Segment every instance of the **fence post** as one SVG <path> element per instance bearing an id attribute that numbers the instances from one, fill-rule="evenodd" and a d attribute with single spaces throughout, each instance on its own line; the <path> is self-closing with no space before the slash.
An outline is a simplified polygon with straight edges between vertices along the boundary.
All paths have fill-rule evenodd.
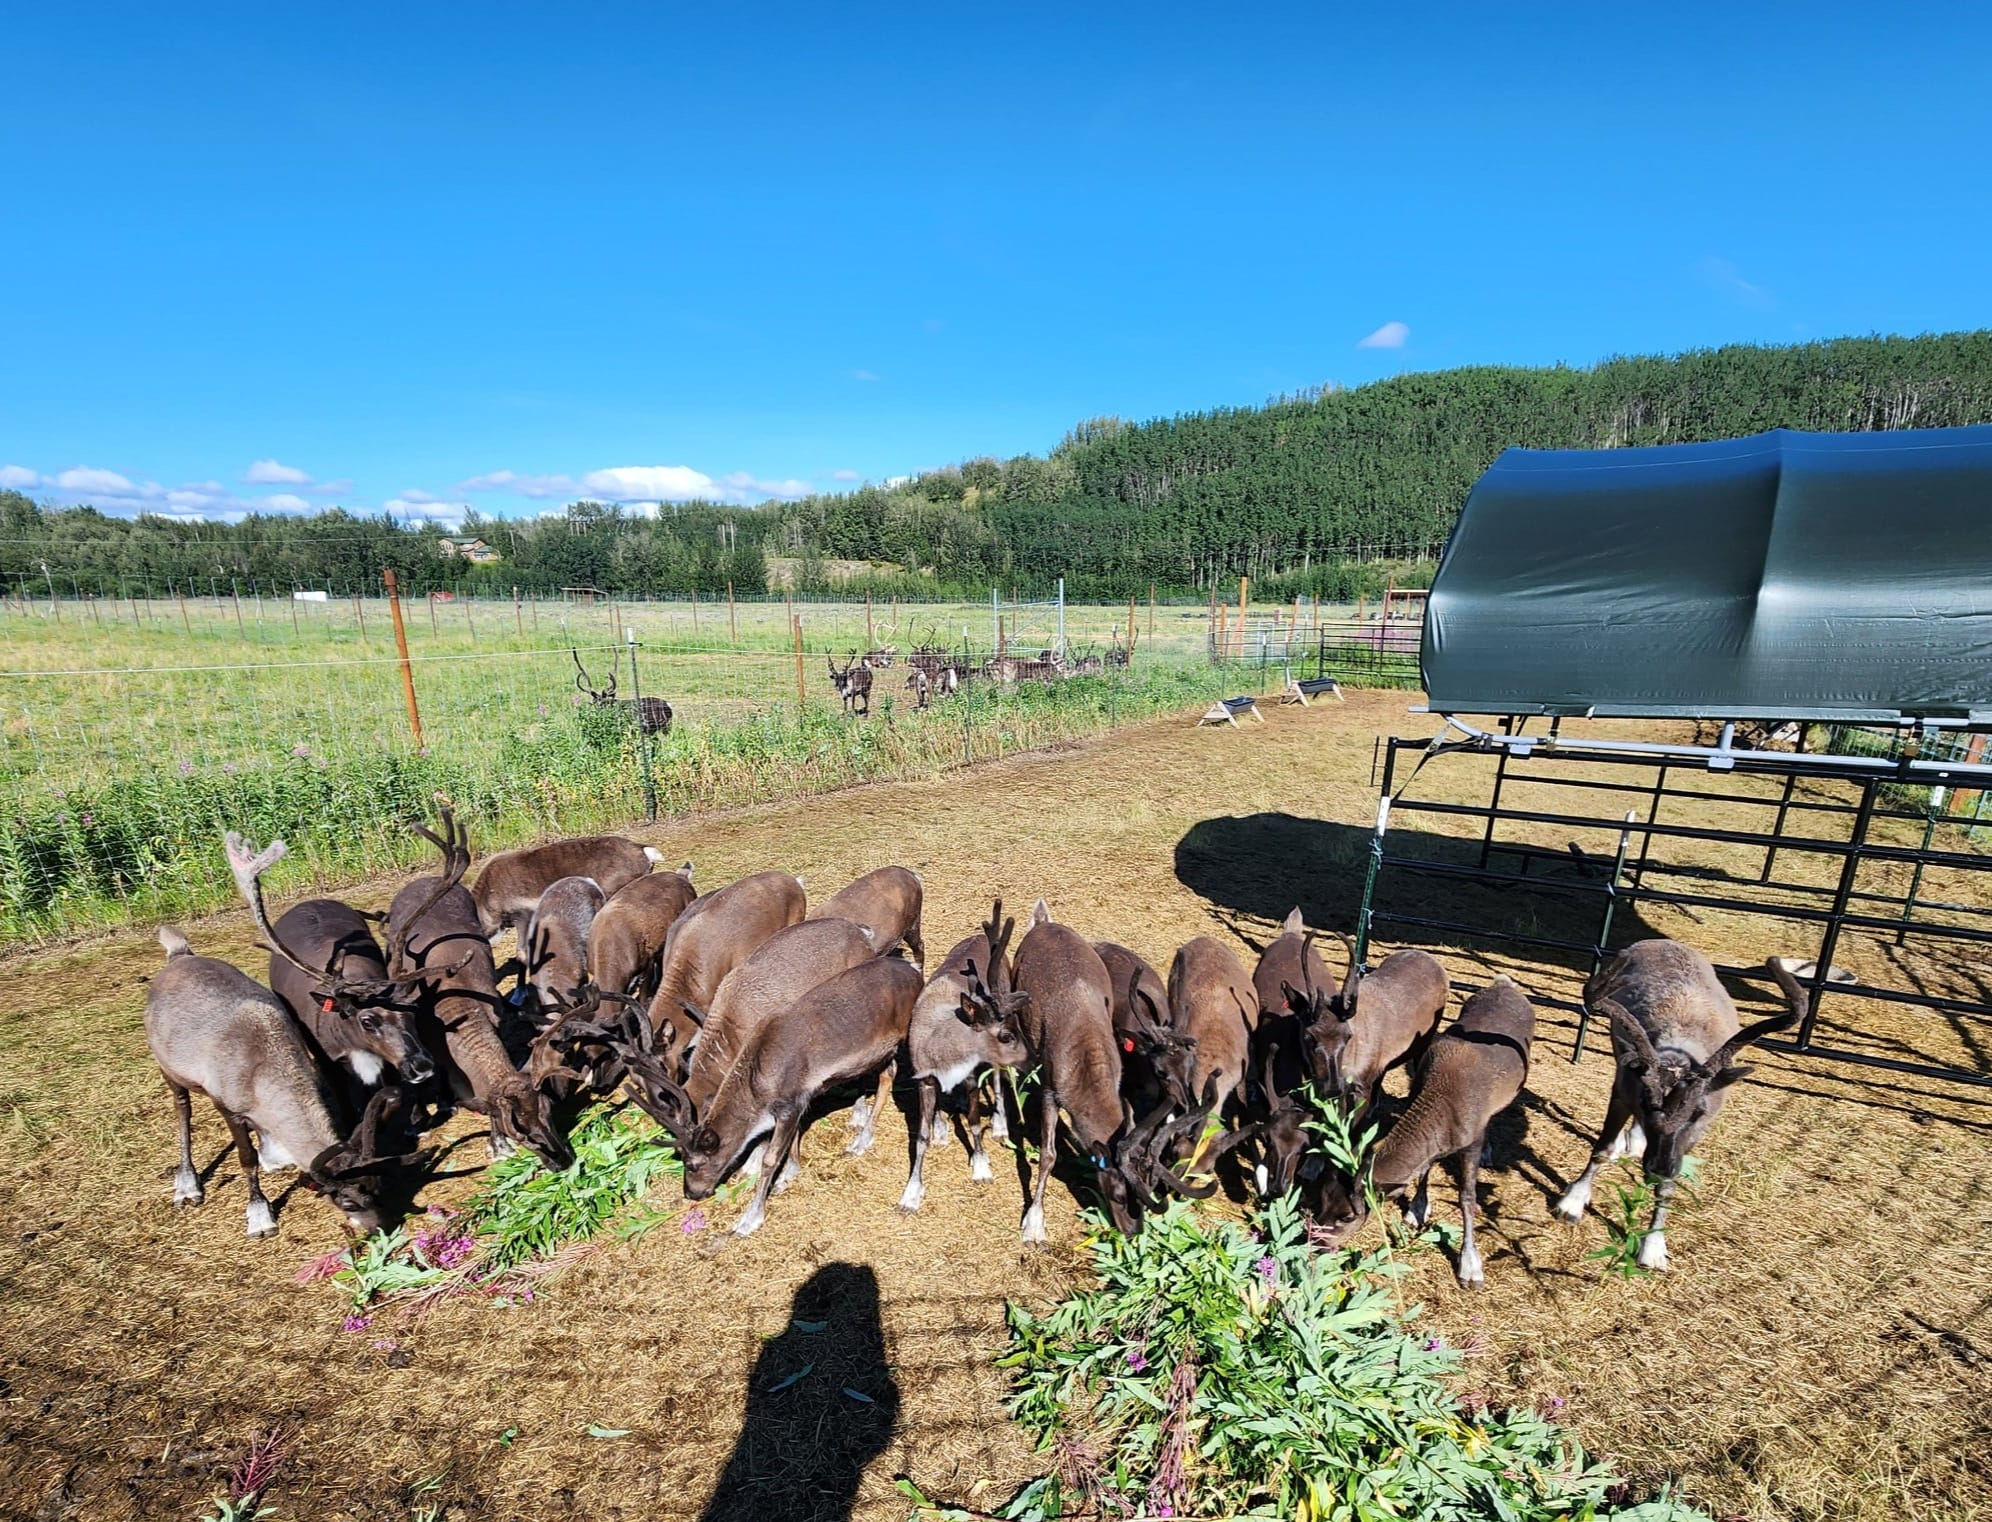
<path id="1" fill-rule="evenodd" d="M 383 571 L 385 588 L 390 606 L 390 614 L 396 641 L 405 700 L 410 723 L 417 749 L 424 749 L 424 742 L 411 663 L 399 597 L 395 572 L 391 567 Z"/>
<path id="2" fill-rule="evenodd" d="M 184 593 L 179 587 L 177 583 L 172 583 L 178 605 L 182 618 L 184 631 L 191 637 L 191 627 Z"/>
<path id="3" fill-rule="evenodd" d="M 799 615 L 791 614 L 793 637 L 796 686 L 798 703 L 799 719 L 806 708 L 806 699 L 802 627 Z"/>
<path id="4" fill-rule="evenodd" d="M 1156 584 L 1151 580 L 1148 604 L 1148 624 L 1147 633 L 1152 645 L 1155 635 L 1155 620 Z"/>
<path id="5" fill-rule="evenodd" d="M 1238 653 L 1242 659 L 1245 652 L 1245 639 L 1249 594 L 1249 577 L 1241 575 L 1239 579 L 1239 591 L 1237 635 Z"/>
<path id="6" fill-rule="evenodd" d="M 1065 623 L 1065 579 L 1061 575 L 1057 580 L 1057 655 L 1063 660 L 1066 648 Z"/>
<path id="7" fill-rule="evenodd" d="M 432 635 L 439 635 L 439 628 L 436 609 L 436 595 L 433 590 L 428 593 L 426 599 L 432 625 Z"/>
<path id="8" fill-rule="evenodd" d="M 727 584 L 727 591 L 729 622 L 729 638 L 731 644 L 737 645 L 737 622 L 733 583 L 729 580 Z"/>
<path id="9" fill-rule="evenodd" d="M 515 615 L 515 631 L 518 638 L 523 641 L 524 636 L 523 615 L 520 596 L 520 588 L 515 584 L 512 589 L 512 597 Z"/>
<path id="10" fill-rule="evenodd" d="M 626 631 L 626 643 L 630 658 L 634 703 L 632 713 L 637 727 L 647 820 L 654 823 L 658 816 L 658 801 L 652 761 L 651 736 L 649 726 L 644 722 L 642 694 L 638 658 L 640 647 L 633 631 Z"/>
<path id="11" fill-rule="evenodd" d="M 353 598 L 355 608 L 357 628 L 362 644 L 365 645 L 367 638 L 364 616 L 362 591 L 356 588 Z"/>
<path id="12" fill-rule="evenodd" d="M 239 594 L 239 586 L 235 578 L 231 578 L 231 592 L 234 609 L 235 619 L 237 623 L 239 637 L 246 637 L 243 625 Z"/>
<path id="13" fill-rule="evenodd" d="M 699 638 L 699 604 L 695 585 L 691 590 L 691 612 L 692 630 L 695 644 Z"/>
<path id="14" fill-rule="evenodd" d="M 290 599 L 290 609 L 293 625 L 294 639 L 301 639 L 298 611 L 298 600 L 296 596 L 297 588 L 294 586 Z M 149 589 L 148 585 L 148 603 L 150 602 Z"/>
<path id="15" fill-rule="evenodd" d="M 1135 638 L 1135 599 L 1132 594 L 1129 600 L 1127 634 L 1127 669 L 1131 671 Z"/>
<path id="16" fill-rule="evenodd" d="M 992 643 L 996 648 L 996 654 L 1001 655 L 1001 640 L 999 602 L 999 592 L 997 587 L 992 584 L 991 601 L 991 631 Z"/>
<path id="17" fill-rule="evenodd" d="M 874 630 L 872 598 L 871 591 L 867 589 L 865 595 L 865 605 L 867 629 L 866 640 L 867 653 L 876 646 Z"/>
<path id="18" fill-rule="evenodd" d="M 466 616 L 466 626 L 469 633 L 471 643 L 474 649 L 477 643 L 475 634 L 472 605 L 474 600 L 470 595 L 464 595 L 462 601 Z"/>

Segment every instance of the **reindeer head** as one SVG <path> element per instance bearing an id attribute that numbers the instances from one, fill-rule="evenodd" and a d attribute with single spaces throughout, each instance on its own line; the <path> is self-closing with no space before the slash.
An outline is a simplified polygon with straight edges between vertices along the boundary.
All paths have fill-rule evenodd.
<path id="1" fill-rule="evenodd" d="M 1269 1115 L 1254 1128 L 1261 1141 L 1266 1174 L 1265 1192 L 1269 1198 L 1284 1194 L 1294 1186 L 1309 1142 L 1307 1127 L 1308 1110 L 1297 1095 L 1279 1093 L 1276 1076 L 1277 1055 L 1269 1048 L 1263 1062 L 1262 1085 Z"/>
<path id="2" fill-rule="evenodd" d="M 1329 1097 L 1346 1113 L 1360 1106 L 1366 1095 L 1343 1075 L 1342 1060 L 1350 1039 L 1360 994 L 1361 972 L 1351 940 L 1339 932 L 1332 932 L 1343 942 L 1348 957 L 1347 970 L 1340 991 L 1316 989 L 1307 970 L 1311 961 L 1312 935 L 1307 936 L 1301 961 L 1305 986 L 1300 991 L 1283 982 L 1282 992 L 1290 1011 L 1301 1019 L 1303 1047 L 1309 1073 L 1319 1092 Z"/>
<path id="3" fill-rule="evenodd" d="M 390 1168 L 421 1165 L 431 1154 L 427 1148 L 393 1156 L 380 1154 L 381 1133 L 389 1120 L 404 1108 L 404 1091 L 391 1085 L 376 1091 L 352 1136 L 319 1152 L 304 1171 L 304 1187 L 324 1196 L 345 1215 L 353 1229 L 365 1235 L 381 1227 L 379 1175 Z"/>
<path id="4" fill-rule="evenodd" d="M 1213 1075 L 1197 1105 L 1173 1116 L 1174 1102 L 1165 1098 L 1147 1117 L 1137 1122 L 1129 1105 L 1123 1100 L 1123 1124 L 1110 1146 L 1110 1158 L 1099 1160 L 1101 1194 L 1116 1229 L 1127 1235 L 1139 1230 L 1145 1213 L 1158 1212 L 1165 1207 L 1164 1193 L 1195 1199 L 1206 1199 L 1216 1191 L 1216 1182 L 1191 1183 L 1172 1164 L 1173 1155 L 1185 1144 L 1194 1146 L 1218 1105 L 1217 1082 Z M 1245 1138 L 1245 1133 L 1231 1133 L 1210 1150 L 1209 1162 Z"/>
<path id="5" fill-rule="evenodd" d="M 1133 1028 L 1123 1039 L 1123 1048 L 1128 1054 L 1141 1056 L 1150 1063 L 1174 1104 L 1188 1109 L 1193 1103 L 1197 1040 L 1194 1036 L 1176 1031 L 1140 982 L 1141 969 L 1137 967 L 1130 977 L 1126 1003 L 1133 1017 Z"/>
<path id="6" fill-rule="evenodd" d="M 1748 1045 L 1793 1024 L 1798 1018 L 1796 1008 L 1744 1028 L 1703 1061 L 1673 1047 L 1656 1048 L 1642 1020 L 1610 998 L 1599 998 L 1594 1007 L 1608 1016 L 1619 1056 L 1620 1073 L 1631 1083 L 1636 1119 L 1646 1137 L 1645 1174 L 1654 1181 L 1676 1177 L 1682 1161 L 1708 1129 L 1728 1087 L 1751 1071 L 1750 1067 L 1733 1065 L 1735 1057 Z"/>
<path id="7" fill-rule="evenodd" d="M 1030 1004 L 1030 994 L 1019 991 L 993 992 L 984 982 L 972 960 L 966 967 L 967 987 L 960 994 L 956 1014 L 964 1026 L 989 1041 L 991 1058 L 1002 1066 L 1016 1066 L 1027 1058 L 1029 1050 L 1022 1019 Z M 992 964 L 1002 953 L 997 949 L 992 955 Z"/>
<path id="8" fill-rule="evenodd" d="M 612 646 L 612 668 L 606 687 L 602 689 L 595 688 L 578 655 L 578 649 L 571 646 L 570 652 L 577 670 L 576 686 L 597 705 L 607 705 L 616 702 L 621 648 Z"/>

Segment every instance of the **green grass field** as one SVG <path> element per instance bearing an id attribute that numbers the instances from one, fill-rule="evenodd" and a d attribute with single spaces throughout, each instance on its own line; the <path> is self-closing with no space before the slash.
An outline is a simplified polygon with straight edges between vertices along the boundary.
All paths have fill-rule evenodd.
<path id="1" fill-rule="evenodd" d="M 1003 689 L 981 682 L 923 714 L 905 689 L 905 651 L 924 639 L 988 655 L 992 618 L 987 605 L 874 606 L 853 603 L 801 602 L 803 700 L 798 702 L 795 639 L 785 604 L 416 602 L 403 607 L 422 730 L 415 740 L 385 600 L 296 603 L 225 598 L 11 605 L 0 617 L 0 940 L 40 938 L 108 923 L 208 909 L 229 896 L 217 839 L 226 827 L 289 840 L 295 854 L 275 880 L 333 885 L 421 858 L 405 827 L 442 791 L 470 816 L 484 851 L 554 833 L 610 827 L 648 814 L 742 804 L 881 778 L 933 772 L 1209 700 L 1258 676 L 1206 664 L 1206 610 L 1177 608 L 1137 609 L 1133 668 L 1104 677 Z M 900 661 L 875 675 L 872 720 L 846 721 L 830 686 L 828 662 L 871 645 L 897 645 Z M 577 689 L 572 644 L 600 688 L 617 668 L 619 694 L 665 696 L 676 710 L 671 734 L 643 741 L 621 709 L 596 707 Z M 1076 652 L 1127 636 L 1128 607 L 1067 606 L 1066 643 Z M 1056 639 L 1056 611 L 1042 606 L 1003 612 L 1007 647 L 1031 653 Z"/>

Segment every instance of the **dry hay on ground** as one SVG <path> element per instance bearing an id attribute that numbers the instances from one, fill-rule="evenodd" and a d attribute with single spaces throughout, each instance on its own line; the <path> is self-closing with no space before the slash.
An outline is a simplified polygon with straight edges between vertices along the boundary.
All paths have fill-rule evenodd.
<path id="1" fill-rule="evenodd" d="M 0 1515 L 54 1519 L 189 1517 L 258 1431 L 295 1432 L 270 1500 L 282 1517 L 407 1519 L 427 1503 L 459 1518 L 904 1517 L 891 1475 L 910 1471 L 929 1492 L 988 1506 L 1037 1467 L 1001 1410 L 1002 1305 L 1054 1296 L 1084 1277 L 1070 1192 L 1052 1190 L 1054 1250 L 1026 1255 L 1015 1240 L 1021 1191 L 1000 1159 L 996 1185 L 971 1187 L 958 1146 L 932 1158 L 928 1205 L 911 1221 L 894 1213 L 905 1153 L 894 1127 L 868 1158 L 844 1159 L 835 1118 L 809 1137 L 804 1174 L 752 1240 L 675 1226 L 589 1256 L 522 1307 L 448 1302 L 424 1318 L 346 1334 L 329 1290 L 292 1284 L 298 1266 L 340 1243 L 330 1212 L 304 1196 L 289 1200 L 275 1244 L 243 1239 L 239 1170 L 222 1159 L 201 1212 L 170 1207 L 171 1115 L 141 1039 L 144 981 L 160 960 L 149 934 L 132 930 L 12 959 L 0 986 L 0 1398 Z M 1992 1108 L 1973 1092 L 1769 1055 L 1732 1100 L 1708 1148 L 1698 1204 L 1677 1218 L 1672 1276 L 1622 1283 L 1585 1258 L 1606 1232 L 1554 1224 L 1548 1202 L 1584 1159 L 1609 1076 L 1600 1056 L 1572 1067 L 1568 1016 L 1546 1010 L 1526 1105 L 1502 1126 L 1485 1184 L 1488 1292 L 1466 1296 L 1438 1253 L 1418 1253 L 1407 1291 L 1438 1330 L 1468 1348 L 1468 1381 L 1491 1399 L 1540 1401 L 1647 1483 L 1674 1474 L 1718 1516 L 1959 1519 L 1992 1509 L 1983 1445 L 1992 1424 L 1992 1275 L 1986 1271 Z M 1375 733 L 1408 728 L 1404 694 L 1353 694 L 1347 706 L 1278 711 L 1248 732 L 1159 724 L 949 777 L 668 824 L 648 836 L 710 884 L 777 863 L 824 887 L 887 859 L 915 865 L 927 878 L 929 942 L 938 950 L 979 921 L 997 890 L 1019 906 L 1041 892 L 1070 923 L 1127 941 L 1159 962 L 1193 933 L 1264 933 L 1295 899 L 1344 928 L 1375 798 L 1367 776 Z M 1461 983 L 1506 967 L 1534 992 L 1573 998 L 1580 972 L 1440 948 Z M 1740 963 L 1774 950 L 1753 921 L 1668 922 L 1652 922 Z M 197 949 L 258 966 L 243 914 L 190 925 Z M 1843 1004 L 1878 1039 L 1922 1042 L 1936 1017 Z M 461 1197 L 482 1148 L 459 1147 L 425 1201 Z M 1420 786 L 1470 797 L 1471 777 L 1434 765 Z M 223 1128 L 202 1112 L 196 1134 L 203 1163 L 222 1152 Z M 1439 1187 L 1437 1218 L 1454 1219 L 1454 1196 Z"/>

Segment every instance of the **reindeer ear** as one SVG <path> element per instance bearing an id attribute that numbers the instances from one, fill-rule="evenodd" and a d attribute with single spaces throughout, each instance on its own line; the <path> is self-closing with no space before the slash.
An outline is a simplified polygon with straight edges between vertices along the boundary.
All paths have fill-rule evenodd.
<path id="1" fill-rule="evenodd" d="M 1732 1084 L 1749 1075 L 1755 1070 L 1753 1065 L 1742 1065 L 1732 1066 L 1714 1076 L 1709 1083 L 1708 1088 L 1709 1092 L 1715 1092 L 1726 1088 Z"/>

